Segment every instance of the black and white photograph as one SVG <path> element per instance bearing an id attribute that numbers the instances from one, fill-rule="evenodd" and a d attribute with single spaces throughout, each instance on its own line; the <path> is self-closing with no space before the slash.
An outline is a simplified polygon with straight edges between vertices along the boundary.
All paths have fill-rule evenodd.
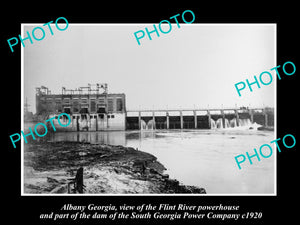
<path id="1" fill-rule="evenodd" d="M 102 224 L 254 224 L 293 224 L 297 219 L 298 206 L 295 201 L 298 190 L 297 173 L 299 169 L 297 146 L 297 68 L 298 64 L 296 46 L 297 32 L 296 5 L 288 2 L 268 4 L 249 2 L 200 2 L 193 6 L 149 3 L 132 5 L 113 2 L 113 7 L 99 2 L 64 2 L 46 4 L 20 3 L 14 8 L 3 3 L 3 27 L 0 37 L 0 45 L 2 72 L 2 120 L 7 132 L 1 169 L 2 220 L 14 224 Z"/>
<path id="2" fill-rule="evenodd" d="M 59 31 L 54 23 L 50 25 L 53 35 L 44 25 L 45 39 L 22 48 L 23 72 L 22 94 L 23 130 L 31 128 L 35 138 L 30 134 L 26 136 L 27 142 L 22 144 L 22 195 L 29 195 L 225 195 L 276 195 L 276 145 L 269 142 L 276 139 L 276 81 L 273 68 L 277 66 L 276 57 L 276 24 L 181 24 L 166 23 L 158 25 L 148 24 L 59 24 Z M 23 35 L 37 27 L 43 27 L 43 24 L 22 24 Z M 268 158 L 270 149 L 266 148 L 259 154 L 259 147 L 268 143 L 273 149 L 273 156 Z M 42 32 L 35 29 L 35 37 L 41 38 Z"/>

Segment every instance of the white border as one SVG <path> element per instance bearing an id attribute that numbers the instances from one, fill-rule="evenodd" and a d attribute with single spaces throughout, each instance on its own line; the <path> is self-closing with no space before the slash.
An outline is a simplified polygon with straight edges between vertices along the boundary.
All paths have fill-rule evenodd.
<path id="1" fill-rule="evenodd" d="M 74 196 L 78 197 L 91 196 L 150 196 L 192 196 L 190 197 L 199 196 L 203 197 L 210 196 L 277 196 L 277 151 L 273 151 L 274 153 L 274 188 L 274 193 L 268 194 L 251 194 L 253 193 L 245 194 L 189 194 L 36 194 L 24 193 L 24 141 L 21 137 L 21 196 L 62 196 Z M 218 26 L 223 25 L 221 26 L 231 25 L 229 26 L 238 25 L 256 25 L 254 26 L 264 25 L 275 26 L 274 42 L 275 46 L 274 47 L 275 51 L 274 58 L 274 65 L 277 65 L 277 23 L 228 23 L 224 24 L 216 23 L 207 23 L 201 24 L 196 23 L 192 24 L 179 24 L 185 26 Z M 21 130 L 24 130 L 24 47 L 20 46 L 21 50 Z M 123 25 L 121 26 L 143 25 L 147 24 L 148 25 L 152 23 L 140 23 L 120 24 L 116 23 L 112 24 L 100 23 L 91 24 L 81 23 L 69 23 L 69 25 L 82 26 L 96 26 L 94 25 L 100 26 L 104 25 L 111 26 L 117 25 L 118 26 Z M 274 97 L 275 95 L 274 114 L 274 140 L 277 139 L 277 79 L 273 79 L 275 80 Z M 41 23 L 21 23 L 21 36 L 24 37 L 24 26 L 37 25 L 44 25 Z M 274 149 L 276 149 L 276 146 L 274 142 Z"/>

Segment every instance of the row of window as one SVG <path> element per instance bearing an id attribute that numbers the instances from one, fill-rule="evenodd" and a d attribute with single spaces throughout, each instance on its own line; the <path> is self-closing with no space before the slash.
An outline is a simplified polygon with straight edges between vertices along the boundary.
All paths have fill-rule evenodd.
<path id="1" fill-rule="evenodd" d="M 40 101 L 41 104 L 46 105 L 49 107 L 51 105 L 56 108 L 61 107 L 61 102 L 48 102 Z M 123 111 L 123 100 L 121 99 L 116 99 L 116 111 Z M 114 111 L 114 100 L 112 99 L 108 99 L 108 103 L 107 107 L 108 111 Z M 82 103 L 77 102 L 73 102 L 74 111 L 77 111 L 79 107 L 80 109 L 80 104 L 82 105 L 83 103 L 86 107 L 87 103 L 88 102 L 80 102 Z M 97 105 L 95 101 L 91 101 L 91 111 L 96 111 L 96 106 L 100 104 L 98 103 Z M 64 104 L 71 104 L 68 102 L 64 102 Z"/>
<path id="2" fill-rule="evenodd" d="M 44 99 L 46 98 L 40 98 L 40 101 L 45 102 L 45 101 L 50 102 L 54 102 L 58 103 L 63 102 L 79 102 L 83 103 L 81 102 L 87 103 L 88 101 L 88 99 L 54 99 L 50 98 Z M 91 102 L 94 102 L 105 103 L 105 99 L 90 99 Z M 122 98 L 114 98 L 114 99 L 108 98 L 108 101 L 112 101 L 111 102 L 115 99 L 118 100 L 116 101 L 121 100 L 122 102 Z"/>
<path id="3" fill-rule="evenodd" d="M 51 101 L 55 100 L 56 101 L 60 101 L 65 100 L 63 101 L 74 100 L 88 100 L 88 99 L 92 100 L 103 101 L 104 103 L 105 99 L 106 98 L 97 98 L 99 99 L 93 98 L 88 98 L 84 97 L 80 98 L 72 97 L 74 98 L 60 98 L 50 97 L 44 98 L 46 97 L 40 97 L 40 100 L 44 100 Z"/>
<path id="4" fill-rule="evenodd" d="M 82 115 L 81 114 L 81 119 L 87 119 L 87 115 Z M 115 118 L 115 115 L 107 115 L 107 118 Z M 97 115 L 92 115 L 90 116 L 91 120 L 92 118 L 96 119 L 97 117 Z M 104 118 L 104 114 L 99 114 L 99 118 L 102 119 Z M 73 115 L 73 119 L 77 119 L 75 118 L 77 117 L 78 120 L 80 118 L 80 116 L 74 116 Z M 57 120 L 57 117 L 56 118 Z"/>

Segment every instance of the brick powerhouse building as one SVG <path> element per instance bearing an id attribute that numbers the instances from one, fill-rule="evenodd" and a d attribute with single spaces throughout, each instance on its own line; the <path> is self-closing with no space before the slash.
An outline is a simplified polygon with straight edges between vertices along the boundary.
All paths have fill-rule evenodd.
<path id="1" fill-rule="evenodd" d="M 90 131 L 105 130 L 125 130 L 126 111 L 125 104 L 125 94 L 107 94 L 107 84 L 97 84 L 93 85 L 89 85 L 86 87 L 80 87 L 74 90 L 62 88 L 62 94 L 51 94 L 51 91 L 47 88 L 43 86 L 36 89 L 36 113 L 39 115 L 49 115 L 49 118 L 56 116 L 63 112 L 70 114 L 72 121 L 68 127 L 64 128 L 59 126 L 57 120 L 54 120 L 55 126 L 70 131 L 81 131 L 86 130 Z"/>

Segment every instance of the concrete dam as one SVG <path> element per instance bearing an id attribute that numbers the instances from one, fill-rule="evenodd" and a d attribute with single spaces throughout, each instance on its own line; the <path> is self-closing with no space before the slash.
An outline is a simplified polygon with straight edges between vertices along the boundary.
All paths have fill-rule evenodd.
<path id="1" fill-rule="evenodd" d="M 262 126 L 269 127 L 274 127 L 274 108 L 244 108 L 238 109 L 228 108 L 226 109 L 185 109 L 175 110 L 177 109 L 169 110 L 136 110 L 134 111 L 128 110 L 126 117 L 126 129 L 131 130 L 163 129 L 216 129 L 234 127 L 250 126 L 250 125 L 255 123 Z"/>
<path id="2" fill-rule="evenodd" d="M 54 117 L 53 123 L 63 131 L 100 131 L 123 130 L 140 130 L 163 129 L 218 129 L 234 127 L 248 126 L 255 123 L 262 126 L 269 127 L 274 127 L 274 108 L 254 108 L 242 107 L 238 108 L 206 109 L 167 109 L 145 110 L 141 109 L 137 110 L 126 110 L 125 93 L 108 93 L 107 83 L 102 84 L 98 83 L 94 85 L 89 84 L 85 87 L 81 87 L 74 89 L 67 89 L 63 86 L 61 94 L 52 94 L 48 88 L 43 86 L 36 89 L 36 115 L 45 119 L 45 120 Z M 57 116 L 61 113 L 70 114 L 71 122 L 67 127 L 62 127 L 58 126 L 58 120 Z M 67 118 L 63 117 L 60 121 L 67 124 Z"/>

